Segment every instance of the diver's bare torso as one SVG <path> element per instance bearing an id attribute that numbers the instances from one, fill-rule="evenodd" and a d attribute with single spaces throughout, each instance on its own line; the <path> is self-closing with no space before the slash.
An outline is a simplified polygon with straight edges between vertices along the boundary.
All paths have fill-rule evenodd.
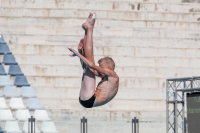
<path id="1" fill-rule="evenodd" d="M 96 99 L 95 100 L 93 107 L 98 106 L 99 106 L 103 105 L 107 103 L 114 98 L 117 93 L 119 84 L 119 76 L 118 78 L 117 73 L 115 77 L 111 77 L 110 75 L 110 77 L 106 76 L 99 82 L 95 92 Z"/>

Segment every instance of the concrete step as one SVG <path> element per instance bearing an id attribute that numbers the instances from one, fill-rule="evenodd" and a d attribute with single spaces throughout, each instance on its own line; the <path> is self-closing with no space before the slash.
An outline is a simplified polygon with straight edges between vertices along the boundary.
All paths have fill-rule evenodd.
<path id="1" fill-rule="evenodd" d="M 166 2 L 165 0 L 105 0 L 108 1 L 113 2 L 117 1 L 122 2 L 137 2 L 140 3 L 138 2 L 152 3 L 166 3 Z M 180 3 L 183 1 L 181 0 L 170 0 L 166 1 L 169 3 Z M 93 0 L 96 1 L 103 1 L 101 0 Z M 194 2 L 195 2 L 195 1 L 194 0 Z"/>
<path id="2" fill-rule="evenodd" d="M 55 119 L 58 121 L 61 119 L 71 120 L 68 122 L 75 122 L 79 121 L 84 115 L 89 121 L 93 121 L 95 122 L 100 121 L 98 122 L 105 121 L 115 121 L 119 120 L 119 122 L 124 120 L 130 122 L 134 117 L 141 118 L 141 122 L 148 121 L 163 121 L 163 117 L 164 119 L 166 116 L 166 111 L 141 111 L 143 112 L 137 111 L 115 111 L 97 110 L 93 110 L 85 108 L 83 108 L 79 110 L 73 110 L 61 109 L 63 110 L 55 109 L 51 109 L 47 110 L 48 114 L 51 118 Z M 98 108 L 94 108 L 92 109 L 96 109 Z"/>
<path id="3" fill-rule="evenodd" d="M 119 88 L 118 92 L 114 99 L 117 100 L 154 100 L 166 100 L 166 94 L 165 88 L 155 89 L 142 89 L 142 90 L 138 88 L 139 89 L 133 88 L 128 89 L 124 88 Z M 76 88 L 70 87 L 66 88 L 62 88 L 54 87 L 56 88 L 48 87 L 34 87 L 34 89 L 36 93 L 39 98 L 48 99 L 50 98 L 53 99 L 67 100 L 72 99 L 77 100 L 79 97 L 80 88 Z"/>
<path id="4" fill-rule="evenodd" d="M 5 0 L 1 0 L 1 7 L 5 7 L 32 8 L 42 8 L 53 9 L 57 8 L 64 9 L 76 9 L 101 10 L 129 10 L 129 11 L 133 10 L 137 10 L 156 11 L 160 11 L 167 12 L 165 11 L 172 12 L 189 12 L 191 8 L 198 8 L 199 6 L 198 2 L 194 3 L 196 4 L 180 3 L 161 3 L 154 2 L 152 3 L 145 2 L 125 1 L 114 1 L 116 2 L 107 1 L 101 2 L 103 1 L 80 1 L 82 2 L 71 1 L 67 0 L 67 1 L 45 0 L 41 1 L 40 0 L 30 1 L 26 1 L 14 0 L 11 2 L 9 2 Z"/>
<path id="5" fill-rule="evenodd" d="M 50 45 L 28 45 L 24 44 L 20 45 L 20 44 L 18 45 L 9 45 L 9 46 L 11 50 L 14 55 L 58 55 L 67 56 L 69 55 L 69 51 L 68 47 L 72 48 L 76 50 L 77 50 L 77 46 L 73 45 L 54 45 L 56 46 Z M 128 53 L 130 57 L 131 56 L 135 56 L 134 47 L 105 47 L 93 46 L 95 55 L 101 56 L 105 55 L 110 56 L 112 55 L 127 56 Z"/>
<path id="6" fill-rule="evenodd" d="M 175 18 L 173 21 L 157 20 L 141 20 L 143 19 L 137 20 L 121 20 L 121 18 L 119 19 L 97 19 L 96 23 L 95 24 L 95 29 L 100 28 L 105 30 L 109 30 L 110 28 L 121 29 L 129 30 L 133 28 L 140 29 L 144 27 L 146 31 L 149 28 L 157 29 L 180 30 L 194 30 L 198 31 L 199 29 L 199 23 L 197 22 L 190 22 L 184 21 L 178 22 Z M 1 28 L 5 27 L 6 28 L 17 28 L 16 26 L 20 27 L 18 26 L 25 26 L 26 29 L 31 27 L 34 28 L 41 27 L 45 28 L 45 27 L 49 29 L 49 30 L 61 27 L 65 29 L 60 31 L 60 32 L 64 30 L 68 31 L 64 28 L 77 28 L 82 29 L 81 24 L 86 21 L 85 20 L 86 17 L 82 19 L 78 18 L 66 18 L 68 19 L 60 18 L 26 18 L 6 17 L 2 17 L 0 20 L 1 20 L 0 24 L 2 25 Z M 21 31 L 24 29 L 23 27 Z M 133 17 L 128 17 L 131 18 Z"/>
<path id="7" fill-rule="evenodd" d="M 94 44 L 94 48 L 93 46 L 95 56 L 105 56 L 103 55 L 112 56 L 117 56 L 136 57 L 167 57 L 186 58 L 199 58 L 200 56 L 200 51 L 196 48 L 185 48 L 179 47 L 181 48 L 164 48 L 156 46 L 147 48 L 142 46 L 136 46 L 138 47 L 133 46 L 125 47 L 117 46 L 119 47 L 107 45 L 109 46 L 101 46 Z M 51 45 L 39 45 L 35 44 L 31 45 L 27 44 L 19 44 L 17 45 L 9 45 L 10 49 L 14 55 L 51 55 L 68 56 L 69 52 L 68 47 L 72 48 L 76 50 L 77 49 L 77 45 Z"/>
<path id="8" fill-rule="evenodd" d="M 124 66 L 120 67 L 116 67 L 115 71 L 121 79 L 122 78 L 128 77 L 141 78 L 166 78 L 172 77 L 191 76 L 192 74 L 196 75 L 195 71 L 199 71 L 198 64 L 200 63 L 197 63 L 197 64 L 191 67 L 188 67 L 185 65 L 183 63 L 181 67 L 175 67 L 175 68 L 172 66 L 164 67 L 158 68 L 160 67 L 128 67 Z M 78 66 L 70 65 L 20 65 L 21 68 L 23 73 L 27 76 L 34 76 L 49 77 L 47 76 L 56 77 L 66 77 L 64 78 L 73 77 L 81 77 L 83 72 L 81 66 L 77 65 Z M 7 73 L 9 72 L 7 71 L 6 71 Z"/>
<path id="9" fill-rule="evenodd" d="M 115 111 L 117 110 L 120 111 L 164 111 L 166 107 L 166 103 L 165 99 L 164 101 L 159 100 L 157 101 L 147 100 L 149 101 L 143 100 L 116 100 L 114 99 L 105 105 L 101 106 L 97 108 L 93 108 L 93 110 Z M 40 100 L 45 109 L 68 109 L 79 110 L 84 107 L 81 106 L 78 99 L 76 100 L 72 100 L 50 99 L 44 99 L 40 98 Z"/>
<path id="10" fill-rule="evenodd" d="M 101 132 L 112 133 L 127 133 L 132 132 L 131 122 L 123 121 L 111 121 L 107 122 L 103 121 L 95 122 L 92 121 L 92 122 L 88 120 L 88 132 L 103 133 Z M 166 130 L 166 123 L 158 122 L 160 123 L 156 122 L 156 123 L 152 121 L 153 122 L 148 122 L 140 123 L 139 130 L 140 133 L 148 133 L 146 132 L 153 133 L 158 133 L 165 132 Z M 80 132 L 80 123 L 77 119 L 77 122 L 75 122 L 71 123 L 70 121 L 66 121 L 64 125 L 62 122 L 56 122 L 56 126 L 59 130 L 60 133 L 64 133 L 67 132 L 69 133 Z"/>
<path id="11" fill-rule="evenodd" d="M 198 31 L 186 30 L 182 30 L 162 29 L 157 29 L 149 28 L 151 29 L 141 28 L 103 28 L 96 27 L 94 31 L 94 36 L 99 37 L 130 37 L 149 38 L 156 38 L 154 37 L 161 38 L 181 39 L 185 38 L 190 39 L 199 39 L 199 35 L 198 37 L 199 31 L 197 30 Z M 52 36 L 50 35 L 55 35 L 62 36 L 60 35 L 77 36 L 82 36 L 83 34 L 83 30 L 79 27 L 68 27 L 70 28 L 62 27 L 56 27 L 48 28 L 50 27 L 32 26 L 12 26 L 8 27 L 4 26 L 0 26 L 0 30 L 1 30 L 3 34 L 7 34 L 34 35 L 47 35 Z M 107 25 L 112 27 L 112 24 L 110 23 Z M 113 25 L 118 24 L 116 25 L 121 25 L 120 23 L 116 23 Z M 127 23 L 122 23 L 125 24 Z"/>
<path id="12" fill-rule="evenodd" d="M 105 46 L 109 45 L 109 47 L 149 47 L 168 48 L 200 48 L 200 46 L 197 39 L 190 39 L 186 38 L 181 39 L 171 38 L 157 38 L 159 37 L 151 38 L 131 37 L 100 37 L 94 36 L 93 39 L 94 45 L 99 46 Z M 82 37 L 83 39 L 83 35 L 79 36 L 60 36 L 52 35 L 54 36 L 40 35 L 26 35 L 8 34 L 4 34 L 5 41 L 10 45 L 19 45 L 23 44 L 36 45 L 34 44 L 43 45 L 54 45 L 58 46 L 62 45 L 66 46 L 67 45 L 76 47 L 79 42 Z"/>
<path id="13" fill-rule="evenodd" d="M 136 77 L 140 79 L 141 78 L 167 78 L 171 77 L 192 76 L 192 74 L 196 74 L 195 72 L 199 70 L 200 69 L 188 68 L 166 68 L 158 68 L 160 69 L 153 68 L 147 69 L 149 68 L 125 68 L 126 71 L 122 71 L 125 69 L 123 68 L 119 68 L 115 70 L 118 74 L 120 78 L 131 77 L 136 78 Z M 34 76 L 49 77 L 47 76 L 56 77 L 68 78 L 73 77 L 81 77 L 82 70 L 80 70 L 80 67 L 71 67 L 73 66 L 67 67 L 62 67 L 63 70 L 61 70 L 61 67 L 45 67 L 43 68 L 39 66 L 34 67 L 30 66 L 30 70 L 27 66 L 24 70 L 24 67 L 22 67 L 23 73 L 27 76 Z"/>
<path id="14" fill-rule="evenodd" d="M 121 122 L 117 121 L 112 121 L 114 122 L 107 122 L 103 123 L 105 122 L 99 123 L 101 122 L 96 122 L 88 124 L 89 128 L 90 126 L 90 131 L 88 127 L 88 133 L 89 131 L 94 132 L 98 132 L 98 133 L 102 132 L 101 128 L 99 126 L 103 127 L 105 128 L 105 132 L 110 133 L 116 133 L 117 130 L 117 133 L 127 133 L 132 132 L 131 123 L 132 122 L 119 121 Z M 139 132 L 142 133 L 152 132 L 156 133 L 160 133 L 165 131 L 165 128 L 166 124 L 164 123 L 158 123 L 154 124 L 148 123 L 141 123 Z M 100 125 L 96 128 L 95 127 L 96 125 Z"/>
<path id="15" fill-rule="evenodd" d="M 128 2 L 126 1 L 130 2 L 133 2 L 144 3 L 142 2 L 147 3 L 166 3 L 166 0 L 105 0 L 108 1 L 112 1 L 110 2 L 119 1 L 123 2 L 121 1 Z M 168 0 L 167 3 L 171 4 L 176 3 L 174 4 L 179 3 L 177 4 L 184 3 L 191 4 L 195 3 L 199 3 L 199 1 L 197 0 Z M 93 0 L 96 1 L 103 1 L 101 0 Z"/>
<path id="16" fill-rule="evenodd" d="M 176 21 L 176 19 L 172 20 L 174 21 L 156 20 L 130 20 L 112 19 L 97 19 L 96 23 L 95 24 L 96 27 L 107 28 L 118 28 L 119 30 L 119 26 L 120 24 L 120 28 L 129 28 L 127 29 L 133 28 L 137 28 L 135 29 L 141 28 L 145 28 L 164 29 L 168 29 L 187 30 L 198 30 L 199 28 L 199 24 L 198 22 Z M 24 18 L 12 17 L 1 17 L 0 20 L 1 20 L 0 23 L 2 26 L 16 27 L 14 26 L 30 26 L 32 27 L 37 26 L 46 27 L 50 29 L 53 27 L 53 28 L 60 27 L 68 28 L 68 27 L 72 28 L 75 27 L 79 27 L 80 28 L 82 23 L 85 22 L 86 17 L 82 18 L 56 18 L 32 18 L 26 17 L 28 18 L 22 17 Z M 191 19 L 189 18 L 188 18 L 189 20 Z M 133 17 L 128 17 L 131 18 Z"/>
<path id="17" fill-rule="evenodd" d="M 36 76 L 28 76 L 28 82 L 34 87 L 38 87 L 36 86 L 43 87 L 56 87 L 60 88 L 67 87 L 80 88 L 81 84 L 81 74 L 80 77 L 56 77 L 46 76 L 48 77 L 42 76 L 44 77 Z M 153 89 L 158 89 L 165 88 L 165 83 L 166 79 L 152 78 L 133 78 L 129 77 L 123 78 L 122 76 L 119 81 L 119 88 L 130 88 Z"/>
<path id="18" fill-rule="evenodd" d="M 28 9 L 22 8 L 2 8 L 4 7 L 0 8 L 1 24 L 5 20 L 8 25 L 12 25 L 14 24 L 19 25 L 23 24 L 25 25 L 44 26 L 42 25 L 49 26 L 59 26 L 57 25 L 66 26 L 71 26 L 83 23 L 86 19 L 87 18 L 89 13 L 87 9 L 69 9 L 65 10 L 59 9 L 38 9 L 26 8 Z M 192 22 L 198 22 L 198 18 L 200 17 L 200 13 L 198 12 L 182 12 L 184 13 L 178 12 L 163 12 L 147 11 L 149 12 L 143 11 L 134 10 L 132 11 L 122 11 L 102 10 L 94 10 L 97 14 L 97 22 L 103 20 L 124 20 L 131 21 L 129 20 L 135 21 L 139 20 L 140 21 L 155 22 L 155 21 L 162 22 L 176 22 L 178 21 L 182 23 L 189 22 L 191 22 L 187 24 L 189 24 Z M 97 26 L 101 26 L 100 24 Z"/>
<path id="19" fill-rule="evenodd" d="M 111 56 L 115 62 L 116 66 L 119 67 L 153 67 L 157 68 L 168 67 L 168 68 L 175 67 L 181 67 L 181 68 L 185 67 L 189 68 L 197 64 L 200 59 L 198 58 L 194 59 L 186 58 L 164 57 L 136 57 L 116 56 L 112 55 L 114 56 Z M 78 57 L 61 56 L 55 55 L 56 56 L 46 55 L 40 56 L 42 55 L 16 55 L 15 57 L 17 62 L 21 65 L 56 65 L 54 66 L 61 65 L 75 65 L 80 66 L 80 61 Z M 94 56 L 96 64 L 98 65 L 97 61 L 103 57 L 104 56 Z M 172 62 L 177 62 L 175 63 Z"/>

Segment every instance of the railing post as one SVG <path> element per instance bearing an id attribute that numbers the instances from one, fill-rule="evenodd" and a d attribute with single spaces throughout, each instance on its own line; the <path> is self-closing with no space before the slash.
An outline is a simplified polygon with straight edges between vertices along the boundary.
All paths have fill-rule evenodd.
<path id="1" fill-rule="evenodd" d="M 34 119 L 32 115 L 31 118 L 28 119 L 28 133 L 35 133 L 35 117 Z M 34 122 L 34 126 L 33 128 L 33 124 Z M 31 127 L 30 128 L 30 126 L 31 126 Z"/>
<path id="2" fill-rule="evenodd" d="M 139 133 L 139 119 L 137 119 L 137 133 Z"/>
<path id="3" fill-rule="evenodd" d="M 28 118 L 28 133 L 30 133 L 30 128 L 31 118 Z"/>
<path id="4" fill-rule="evenodd" d="M 87 133 L 87 120 L 84 116 L 81 120 L 81 133 Z"/>
<path id="5" fill-rule="evenodd" d="M 85 119 L 85 123 L 86 127 L 85 125 L 86 129 L 86 133 L 87 133 L 88 128 L 87 123 L 87 119 Z"/>
<path id="6" fill-rule="evenodd" d="M 134 120 L 132 118 L 132 124 L 131 122 L 132 128 L 132 133 L 133 133 L 133 126 Z"/>
<path id="7" fill-rule="evenodd" d="M 187 121 L 186 117 L 185 119 L 184 117 L 184 133 L 186 133 Z"/>
<path id="8" fill-rule="evenodd" d="M 139 133 L 139 120 L 135 116 L 134 119 L 132 119 L 132 133 Z M 133 129 L 133 124 L 134 124 L 134 129 Z M 138 123 L 138 124 L 137 123 Z M 134 131 L 133 131 L 134 130 Z"/>

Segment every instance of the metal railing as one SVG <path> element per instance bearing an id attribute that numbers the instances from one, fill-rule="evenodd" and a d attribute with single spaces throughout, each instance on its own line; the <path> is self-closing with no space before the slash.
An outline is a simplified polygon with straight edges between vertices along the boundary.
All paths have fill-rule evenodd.
<path id="1" fill-rule="evenodd" d="M 87 125 L 87 120 L 84 116 L 81 120 L 81 133 L 87 133 L 87 128 L 88 130 Z"/>
<path id="2" fill-rule="evenodd" d="M 35 133 L 35 117 L 34 119 L 32 115 L 31 118 L 28 119 L 28 133 Z"/>
<path id="3" fill-rule="evenodd" d="M 132 118 L 132 133 L 139 133 L 139 121 L 135 116 L 133 120 Z M 133 127 L 134 127 L 134 128 L 133 129 Z"/>

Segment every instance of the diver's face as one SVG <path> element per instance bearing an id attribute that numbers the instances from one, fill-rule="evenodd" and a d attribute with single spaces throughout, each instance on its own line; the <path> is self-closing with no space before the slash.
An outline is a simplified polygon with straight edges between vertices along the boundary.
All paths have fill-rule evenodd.
<path id="1" fill-rule="evenodd" d="M 102 69 L 107 68 L 109 67 L 102 61 L 99 65 L 99 67 L 104 68 Z M 100 75 L 103 79 L 105 76 L 105 74 L 100 73 Z"/>

